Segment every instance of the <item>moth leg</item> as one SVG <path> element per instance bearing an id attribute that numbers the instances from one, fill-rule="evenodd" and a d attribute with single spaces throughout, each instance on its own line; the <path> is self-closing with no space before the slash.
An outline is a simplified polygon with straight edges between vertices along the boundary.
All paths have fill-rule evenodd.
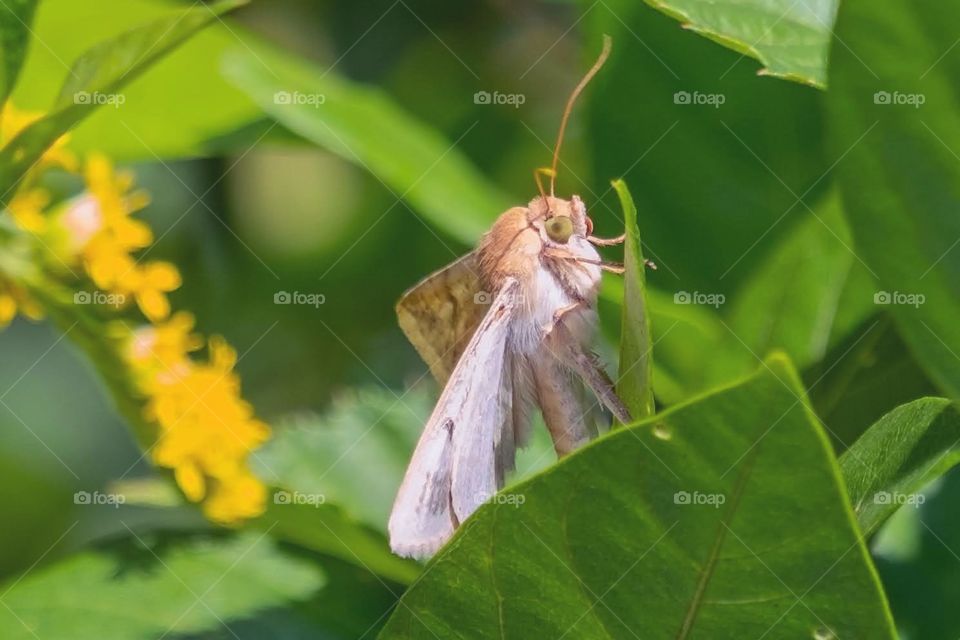
<path id="1" fill-rule="evenodd" d="M 614 273 L 619 275 L 625 273 L 625 268 L 622 263 L 618 263 L 579 257 L 566 252 L 554 251 L 547 251 L 546 255 L 560 259 L 569 260 L 599 266 L 602 270 Z"/>
<path id="2" fill-rule="evenodd" d="M 626 238 L 626 234 L 625 233 L 613 238 L 602 238 L 591 235 L 587 237 L 587 240 L 593 244 L 599 246 L 613 246 L 623 244 Z"/>
<path id="3" fill-rule="evenodd" d="M 596 264 L 606 271 L 621 275 L 626 271 L 623 263 L 600 261 L 595 261 L 587 259 L 575 258 L 575 260 L 582 262 L 587 262 L 591 264 Z M 657 270 L 657 265 L 652 261 L 648 259 L 644 259 L 644 265 L 652 270 Z"/>
<path id="4" fill-rule="evenodd" d="M 559 310 L 555 315 L 554 323 L 547 333 L 545 343 L 552 353 L 581 377 L 601 401 L 622 424 L 629 424 L 632 420 L 629 411 L 617 395 L 613 383 L 603 368 L 597 356 L 584 349 L 565 324 L 565 317 L 580 306 L 572 305 Z"/>

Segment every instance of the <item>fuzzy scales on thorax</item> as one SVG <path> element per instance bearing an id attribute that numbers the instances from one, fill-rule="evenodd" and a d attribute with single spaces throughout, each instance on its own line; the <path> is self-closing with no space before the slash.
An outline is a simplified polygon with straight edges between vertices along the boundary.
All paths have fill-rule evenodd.
<path id="1" fill-rule="evenodd" d="M 542 198 L 533 199 L 528 207 L 514 207 L 503 213 L 481 241 L 478 250 L 481 280 L 485 291 L 493 297 L 508 277 L 516 278 L 521 286 L 521 300 L 517 301 L 523 321 L 516 323 L 511 339 L 511 349 L 530 354 L 539 346 L 544 332 L 552 326 L 557 314 L 579 303 L 578 309 L 563 316 L 567 326 L 580 341 L 588 341 L 596 322 L 595 306 L 602 272 L 598 264 L 601 256 L 587 239 L 588 231 L 585 207 L 575 195 L 570 201 L 549 197 L 549 214 Z M 554 216 L 569 216 L 573 224 L 574 232 L 566 243 L 554 242 L 544 229 L 544 220 Z"/>

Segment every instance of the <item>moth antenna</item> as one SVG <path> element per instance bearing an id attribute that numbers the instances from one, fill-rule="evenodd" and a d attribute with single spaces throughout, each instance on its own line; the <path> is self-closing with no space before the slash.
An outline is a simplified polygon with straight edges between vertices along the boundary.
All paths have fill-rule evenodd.
<path id="1" fill-rule="evenodd" d="M 550 176 L 552 181 L 555 175 L 555 171 L 548 168 L 541 167 L 534 170 L 534 177 L 540 194 L 546 206 L 546 212 L 550 214 L 549 203 L 541 178 L 544 174 Z"/>
<path id="2" fill-rule="evenodd" d="M 579 95 L 604 64 L 610 53 L 612 42 L 611 37 L 605 34 L 603 38 L 602 51 L 594 64 L 574 89 L 569 97 L 564 110 L 553 155 L 551 170 L 551 182 L 550 195 L 553 196 L 555 191 L 555 181 L 560 151 L 567 123 L 573 107 Z"/>

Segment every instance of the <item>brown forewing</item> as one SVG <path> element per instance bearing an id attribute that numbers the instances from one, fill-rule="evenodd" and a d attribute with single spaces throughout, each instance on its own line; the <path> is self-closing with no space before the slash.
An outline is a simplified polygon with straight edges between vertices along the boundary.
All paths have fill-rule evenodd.
<path id="1" fill-rule="evenodd" d="M 406 292 L 397 303 L 396 310 L 400 326 L 421 357 L 427 364 L 440 385 L 445 385 L 463 351 L 489 307 L 479 279 L 476 252 L 470 252 L 444 268 L 430 275 Z"/>

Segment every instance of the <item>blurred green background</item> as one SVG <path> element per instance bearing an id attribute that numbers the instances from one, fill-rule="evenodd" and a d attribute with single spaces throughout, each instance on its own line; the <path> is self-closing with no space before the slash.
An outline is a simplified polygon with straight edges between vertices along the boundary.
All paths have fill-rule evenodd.
<path id="1" fill-rule="evenodd" d="M 623 176 L 637 199 L 645 251 L 660 267 L 647 278 L 657 300 L 653 311 L 658 398 L 663 406 L 752 370 L 769 348 L 787 347 L 799 365 L 823 420 L 840 442 L 901 402 L 936 392 L 890 325 L 867 298 L 844 293 L 873 290 L 870 273 L 835 243 L 848 236 L 829 179 L 838 155 L 827 148 L 819 89 L 757 75 L 758 64 L 689 31 L 647 6 L 623 2 L 333 2 L 259 0 L 197 36 L 124 90 L 125 104 L 99 110 L 72 135 L 76 149 L 101 149 L 132 169 L 154 200 L 144 214 L 160 239 L 149 254 L 178 264 L 185 283 L 172 297 L 175 307 L 193 311 L 203 334 L 223 334 L 238 350 L 245 395 L 276 428 L 329 412 L 359 392 L 389 400 L 424 378 L 426 369 L 397 327 L 392 305 L 406 288 L 469 249 L 471 239 L 500 212 L 493 206 L 478 217 L 475 194 L 449 198 L 448 209 L 426 213 L 354 158 L 319 147 L 268 113 L 238 82 L 262 76 L 270 86 L 274 57 L 294 54 L 318 73 L 372 87 L 416 120 L 435 130 L 499 190 L 497 206 L 526 203 L 534 194 L 533 169 L 547 164 L 564 100 L 598 49 L 602 32 L 614 37 L 614 55 L 575 111 L 563 155 L 557 190 L 582 195 L 601 235 L 619 234 L 623 221 L 609 180 Z M 148 537 L 164 531 L 186 536 L 209 527 L 192 508 L 75 507 L 72 495 L 153 475 L 86 360 L 50 326 L 18 320 L 0 336 L 0 484 L 7 522 L 0 530 L 0 571 L 7 578 L 93 542 L 121 552 L 129 527 Z M 871 545 L 897 620 L 907 638 L 945 638 L 960 635 L 960 557 L 960 477 L 954 472 L 931 488 L 922 507 L 902 509 Z M 44 0 L 36 18 L 34 43 L 13 100 L 22 107 L 43 109 L 55 95 L 66 61 L 101 39 L 188 4 L 154 0 Z M 300 615 L 337 610 L 329 637 L 353 637 L 379 623 L 399 590 L 347 563 L 326 558 L 323 565 L 331 587 L 319 590 Z M 831 316 L 815 335 L 795 337 L 785 316 L 783 331 L 765 325 L 770 309 L 804 310 L 796 295 L 834 296 Z M 819 286 L 774 299 L 756 293 L 764 274 L 791 274 L 791 259 L 828 265 Z M 671 306 L 677 291 L 724 295 L 719 309 Z M 676 104 L 674 93 L 693 90 L 726 96 L 720 108 Z M 281 291 L 323 294 L 323 306 L 276 305 L 273 297 Z M 523 95 L 522 104 L 476 104 L 476 92 Z M 605 336 L 616 341 L 618 312 L 603 304 Z M 269 612 L 238 627 L 253 637 L 271 625 Z M 308 637 L 306 629 L 285 621 L 285 637 Z M 858 366 L 833 368 L 853 350 Z M 814 210 L 837 231 L 825 235 Z M 223 629 L 194 637 L 229 637 Z"/>

